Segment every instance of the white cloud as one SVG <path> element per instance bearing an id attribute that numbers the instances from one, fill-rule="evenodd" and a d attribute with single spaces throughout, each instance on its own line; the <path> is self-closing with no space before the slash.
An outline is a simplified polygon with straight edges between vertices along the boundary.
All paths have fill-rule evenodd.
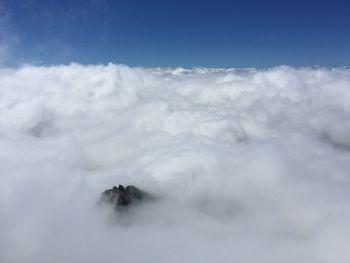
<path id="1" fill-rule="evenodd" d="M 346 69 L 323 69 L 279 67 L 265 70 L 247 69 L 148 69 L 114 65 L 84 66 L 74 64 L 67 66 L 41 67 L 26 66 L 19 69 L 0 69 L 0 262 L 181 262 L 349 262 L 350 254 L 346 248 L 350 241 L 349 210 L 350 128 L 348 124 L 350 109 L 350 71 Z M 103 190 L 119 183 L 132 184 L 159 195 L 159 201 L 140 207 L 128 215 L 118 216 L 118 222 L 110 222 L 109 211 L 95 206 L 95 201 Z"/>

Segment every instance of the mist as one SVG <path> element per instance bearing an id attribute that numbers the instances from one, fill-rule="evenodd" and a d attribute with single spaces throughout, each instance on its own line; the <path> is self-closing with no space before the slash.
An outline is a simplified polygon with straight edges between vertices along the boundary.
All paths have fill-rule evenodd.
<path id="1" fill-rule="evenodd" d="M 71 65 L 44 67 L 26 65 L 16 69 L 6 68 L 0 70 L 0 262 L 28 263 L 93 262 L 267 262 L 348 263 L 350 259 L 349 191 L 350 167 L 350 70 L 346 68 L 295 68 L 283 66 L 268 69 L 152 68 L 132 68 L 122 65 Z M 133 207 L 126 213 L 115 213 L 111 207 L 98 205 L 97 200 L 104 190 L 118 184 L 134 185 L 156 196 L 156 200 Z"/>

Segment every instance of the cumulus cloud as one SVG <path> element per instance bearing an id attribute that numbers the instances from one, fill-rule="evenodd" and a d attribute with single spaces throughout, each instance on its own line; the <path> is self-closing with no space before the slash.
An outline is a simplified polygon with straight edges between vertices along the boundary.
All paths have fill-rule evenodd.
<path id="1" fill-rule="evenodd" d="M 0 76 L 0 262 L 99 262 L 112 261 L 135 262 L 342 262 L 349 262 L 350 256 L 347 247 L 350 241 L 349 210 L 350 128 L 348 124 L 350 109 L 350 69 L 301 68 L 297 69 L 285 66 L 263 70 L 251 69 L 196 69 L 134 68 L 115 64 L 83 66 L 75 63 L 67 66 L 41 67 L 27 66 L 17 69 L 0 69 Z M 103 190 L 119 183 L 133 184 L 159 196 L 156 202 L 146 204 L 125 214 L 115 216 L 106 208 L 96 206 L 96 200 Z"/>

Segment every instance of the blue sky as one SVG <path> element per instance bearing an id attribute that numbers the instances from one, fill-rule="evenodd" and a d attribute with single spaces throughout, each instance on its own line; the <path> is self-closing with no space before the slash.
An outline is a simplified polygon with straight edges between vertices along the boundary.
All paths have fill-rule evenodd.
<path id="1" fill-rule="evenodd" d="M 256 0 L 236 1 L 209 1 L 179 0 L 175 1 L 95 0 L 60 1 L 40 0 L 4 0 L 0 6 L 0 53 L 7 64 L 26 63 L 49 65 L 74 62 L 86 64 L 106 63 L 110 62 L 126 64 L 132 66 L 181 66 L 188 67 L 197 66 L 220 67 L 266 67 L 283 64 L 298 66 L 312 65 L 335 66 L 350 65 L 350 1 L 335 0 L 331 1 L 298 1 L 260 1 Z"/>

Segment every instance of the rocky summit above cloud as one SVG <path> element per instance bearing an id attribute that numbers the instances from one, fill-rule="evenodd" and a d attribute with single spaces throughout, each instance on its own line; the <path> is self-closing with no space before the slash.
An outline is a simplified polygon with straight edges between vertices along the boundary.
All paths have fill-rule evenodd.
<path id="1" fill-rule="evenodd" d="M 154 198 L 148 193 L 136 187 L 131 185 L 125 187 L 122 185 L 117 186 L 119 187 L 114 186 L 110 189 L 105 190 L 101 195 L 99 201 L 102 203 L 107 203 L 112 205 L 116 211 L 123 209 L 132 205 L 138 204 L 143 201 L 148 201 Z"/>

